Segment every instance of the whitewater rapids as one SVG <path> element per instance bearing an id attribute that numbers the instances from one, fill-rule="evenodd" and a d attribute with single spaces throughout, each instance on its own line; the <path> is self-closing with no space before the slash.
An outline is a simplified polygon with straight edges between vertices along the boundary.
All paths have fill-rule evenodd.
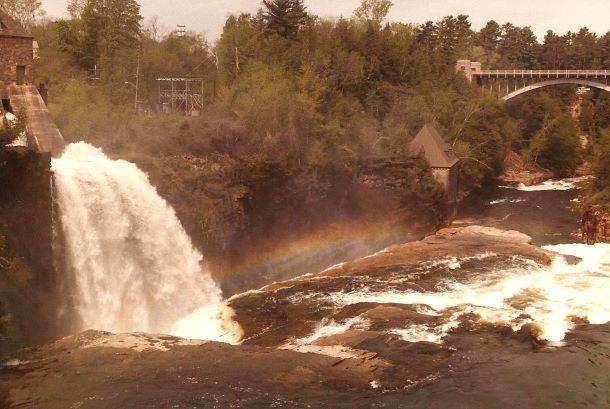
<path id="1" fill-rule="evenodd" d="M 351 292 L 337 292 L 327 297 L 337 307 L 364 303 L 418 305 L 426 306 L 418 312 L 436 318 L 440 323 L 436 325 L 413 325 L 403 328 L 396 328 L 390 331 L 409 342 L 429 342 L 442 343 L 444 337 L 460 325 L 463 317 L 473 315 L 482 323 L 509 327 L 518 332 L 526 324 L 530 324 L 537 339 L 554 343 L 561 342 L 579 319 L 594 324 L 607 324 L 610 320 L 610 244 L 598 244 L 590 246 L 578 243 L 543 247 L 559 254 L 550 266 L 545 266 L 521 257 L 514 258 L 514 266 L 474 275 L 468 281 L 446 280 L 433 291 L 420 292 L 391 290 L 387 291 L 364 289 Z M 354 327 L 352 321 L 341 324 L 333 323 L 321 325 L 314 334 L 302 341 L 306 343 L 328 333 L 343 332 Z M 453 258 L 435 261 L 436 266 L 444 265 L 449 269 L 457 272 L 464 261 L 473 262 L 471 256 L 467 261 Z M 571 266 L 562 255 L 577 257 L 582 260 Z M 482 260 L 495 256 L 492 254 L 481 254 L 477 259 Z M 358 325 L 366 327 L 366 322 L 355 320 Z"/>
<path id="2" fill-rule="evenodd" d="M 67 263 L 71 270 L 73 304 L 81 318 L 83 328 L 120 332 L 142 332 L 165 333 L 190 338 L 232 341 L 232 333 L 222 326 L 232 315 L 222 302 L 221 290 L 208 273 L 202 269 L 202 254 L 196 250 L 171 207 L 158 194 L 144 173 L 133 164 L 122 160 L 111 160 L 101 150 L 82 142 L 69 145 L 61 157 L 52 161 L 61 226 L 65 242 Z"/>

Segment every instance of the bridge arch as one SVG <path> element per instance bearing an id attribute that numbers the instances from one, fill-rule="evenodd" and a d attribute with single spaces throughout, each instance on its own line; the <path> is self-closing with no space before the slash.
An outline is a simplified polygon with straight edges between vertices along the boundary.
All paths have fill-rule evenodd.
<path id="1" fill-rule="evenodd" d="M 564 79 L 559 79 L 544 81 L 526 86 L 515 91 L 501 98 L 504 101 L 508 101 L 516 97 L 521 95 L 541 88 L 558 85 L 567 84 L 573 84 L 592 87 L 595 88 L 610 92 L 610 85 L 604 84 L 599 82 L 591 81 L 585 79 L 563 78 Z"/>

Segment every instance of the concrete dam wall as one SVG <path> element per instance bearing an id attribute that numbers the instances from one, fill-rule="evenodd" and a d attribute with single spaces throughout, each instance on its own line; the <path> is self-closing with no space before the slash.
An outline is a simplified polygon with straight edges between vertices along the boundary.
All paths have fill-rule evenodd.
<path id="1" fill-rule="evenodd" d="M 58 275 L 55 268 L 54 237 L 54 223 L 53 176 L 51 168 L 51 159 L 60 155 L 65 147 L 65 142 L 37 89 L 30 85 L 7 85 L 0 82 L 0 120 L 7 111 L 16 114 L 24 111 L 26 115 L 27 146 L 1 147 L 0 152 L 0 306 L 12 317 L 5 335 L 0 337 L 0 353 L 48 341 L 63 334 L 58 318 L 59 304 L 59 292 Z M 16 273 L 21 274 L 19 279 L 10 278 Z"/>
<path id="2" fill-rule="evenodd" d="M 59 156 L 65 147 L 65 142 L 63 137 L 59 130 L 53 121 L 44 101 L 35 87 L 31 85 L 2 85 L 0 82 L 0 96 L 2 100 L 2 106 L 0 110 L 9 110 L 13 113 L 25 112 L 27 116 L 27 123 L 28 141 L 31 148 L 40 152 L 46 153 L 50 153 L 54 156 Z"/>

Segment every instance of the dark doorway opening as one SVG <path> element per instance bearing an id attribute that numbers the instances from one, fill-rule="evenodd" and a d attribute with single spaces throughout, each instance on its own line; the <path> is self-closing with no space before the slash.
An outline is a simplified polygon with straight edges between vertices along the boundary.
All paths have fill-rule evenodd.
<path id="1" fill-rule="evenodd" d="M 16 81 L 17 85 L 24 85 L 25 83 L 25 73 L 26 67 L 24 66 L 17 66 L 16 69 Z"/>
<path id="2" fill-rule="evenodd" d="M 2 104 L 2 108 L 4 112 L 9 112 L 14 114 L 10 101 L 10 99 L 3 99 L 1 100 Z"/>

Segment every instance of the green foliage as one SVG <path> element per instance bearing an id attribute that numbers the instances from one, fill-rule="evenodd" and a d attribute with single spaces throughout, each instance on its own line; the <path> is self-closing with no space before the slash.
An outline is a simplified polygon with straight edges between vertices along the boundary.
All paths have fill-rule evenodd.
<path id="1" fill-rule="evenodd" d="M 573 175 L 576 168 L 582 161 L 582 151 L 575 121 L 567 114 L 562 114 L 556 117 L 546 119 L 542 127 L 534 136 L 530 144 L 529 151 L 530 158 L 536 163 L 543 167 L 551 170 L 556 174 L 560 176 L 566 176 Z"/>
<path id="2" fill-rule="evenodd" d="M 537 61 L 539 49 L 539 45 L 535 36 L 529 27 L 520 28 L 509 23 L 502 25 L 502 36 L 499 41 L 498 50 L 502 57 L 499 64 L 505 67 L 510 67 L 514 69 L 530 69 L 537 66 Z"/>
<path id="3" fill-rule="evenodd" d="M 495 21 L 491 19 L 479 32 L 475 37 L 475 42 L 479 45 L 488 53 L 493 53 L 497 51 L 500 39 L 502 35 L 502 31 L 500 25 Z"/>
<path id="4" fill-rule="evenodd" d="M 476 33 L 465 14 L 422 24 L 384 23 L 392 3 L 385 0 L 364 0 L 351 19 L 328 20 L 307 15 L 302 0 L 266 0 L 257 14 L 229 15 L 216 47 L 209 46 L 204 37 L 195 33 L 159 35 L 153 30 L 141 31 L 139 9 L 134 0 L 71 0 L 68 19 L 39 27 L 42 60 L 39 77 L 56 89 L 49 108 L 69 140 L 86 139 L 114 153 L 133 149 L 167 155 L 189 149 L 202 154 L 217 152 L 239 158 L 264 157 L 290 168 L 308 168 L 320 173 L 352 175 L 362 158 L 406 155 L 408 143 L 425 123 L 433 122 L 465 162 L 462 171 L 462 187 L 478 185 L 502 172 L 505 154 L 510 148 L 527 154 L 542 166 L 547 166 L 561 174 L 572 172 L 580 160 L 575 121 L 565 116 L 574 100 L 574 86 L 539 93 L 506 106 L 482 94 L 479 88 L 454 72 L 457 58 L 478 58 L 492 68 L 580 67 L 584 64 L 598 65 L 605 57 L 610 61 L 610 36 L 597 37 L 585 29 L 561 37 L 550 31 L 540 45 L 530 28 L 491 21 Z M 205 120 L 184 122 L 172 116 L 135 118 L 131 113 L 134 95 L 132 85 L 138 46 L 140 67 L 139 101 L 151 104 L 157 103 L 157 76 L 197 76 L 204 79 Z M 592 133 L 609 126 L 610 99 L 595 94 L 584 108 L 579 125 Z M 147 120 L 164 129 L 181 128 L 165 138 L 156 134 L 145 147 L 136 147 L 148 130 Z M 74 70 L 74 64 L 87 69 L 95 63 L 102 68 L 102 80 L 91 84 L 85 70 Z M 113 16 L 120 9 L 125 9 L 125 16 Z M 61 72 L 69 72 L 70 80 L 61 77 Z"/>
<path id="5" fill-rule="evenodd" d="M 263 0 L 263 4 L 266 10 L 262 14 L 262 24 L 266 33 L 278 35 L 282 37 L 294 38 L 297 34 L 299 30 L 304 24 L 307 17 L 306 9 L 302 0 Z"/>
<path id="6" fill-rule="evenodd" d="M 589 194 L 588 201 L 591 203 L 600 205 L 604 207 L 606 211 L 610 211 L 610 128 L 601 130 L 598 144 L 596 146 L 595 157 L 593 163 L 593 173 L 595 177 L 592 182 L 589 188 Z"/>
<path id="7" fill-rule="evenodd" d="M 72 19 L 60 20 L 47 26 L 45 30 L 52 30 L 52 34 L 49 39 L 51 44 L 44 44 L 45 35 L 41 44 L 41 48 L 49 46 L 68 55 L 83 68 L 90 69 L 97 67 L 103 74 L 102 79 L 108 83 L 124 83 L 135 62 L 134 50 L 138 48 L 141 37 L 141 21 L 140 6 L 136 0 L 79 0 L 70 2 L 67 8 Z"/>
<path id="8" fill-rule="evenodd" d="M 406 179 L 406 186 L 402 198 L 404 205 L 409 208 L 429 214 L 434 214 L 440 217 L 444 211 L 446 203 L 446 193 L 443 187 L 435 178 L 428 163 L 422 158 L 418 158 L 414 167 L 409 170 Z"/>
<path id="9" fill-rule="evenodd" d="M 361 4 L 354 12 L 354 17 L 362 22 L 372 22 L 377 25 L 380 25 L 386 18 L 390 10 L 393 5 L 392 1 L 388 0 L 362 0 Z"/>
<path id="10" fill-rule="evenodd" d="M 336 125 L 328 125 L 320 128 L 320 134 L 310 151 L 310 155 L 308 159 L 309 164 L 315 167 L 331 173 L 335 172 L 342 173 L 353 173 L 357 164 L 357 155 L 350 147 L 346 138 L 346 130 Z"/>
<path id="11" fill-rule="evenodd" d="M 108 70 L 114 69 L 115 58 L 120 51 L 133 49 L 138 43 L 141 30 L 141 20 L 140 7 L 136 0 L 88 0 L 82 11 L 81 16 L 83 31 L 83 51 L 87 58 L 85 62 L 91 68 L 95 63 L 102 62 Z"/>
<path id="12" fill-rule="evenodd" d="M 23 27 L 28 30 L 32 28 L 38 18 L 44 17 L 45 14 L 42 8 L 42 2 L 38 0 L 0 0 L 0 8 L 13 18 Z"/>
<path id="13" fill-rule="evenodd" d="M 610 129 L 604 129 L 601 133 L 600 141 L 597 146 L 596 159 L 594 165 L 594 173 L 595 177 L 594 182 L 594 188 L 599 191 L 603 190 L 610 189 Z M 610 203 L 609 199 L 608 203 Z"/>
<path id="14" fill-rule="evenodd" d="M 274 160 L 263 154 L 254 154 L 256 155 L 247 156 L 243 159 L 238 171 L 240 182 L 250 186 L 260 186 L 273 185 L 277 187 L 286 181 L 291 174 L 293 172 L 281 162 Z"/>

